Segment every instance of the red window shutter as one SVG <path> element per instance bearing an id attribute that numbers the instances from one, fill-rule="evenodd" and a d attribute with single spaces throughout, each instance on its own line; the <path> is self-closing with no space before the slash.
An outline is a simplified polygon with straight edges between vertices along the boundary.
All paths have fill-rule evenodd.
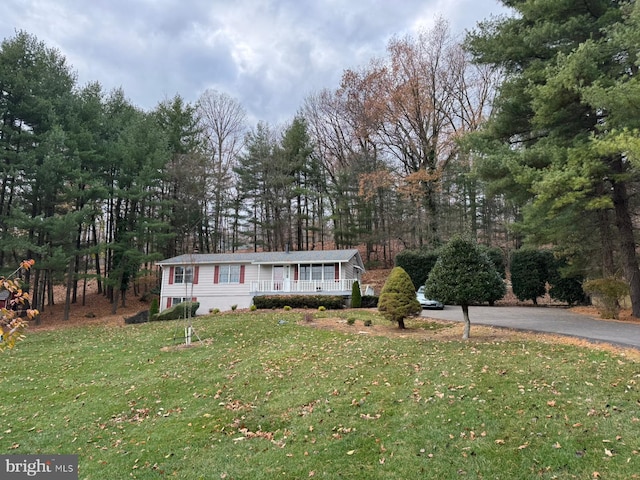
<path id="1" fill-rule="evenodd" d="M 193 302 L 197 302 L 197 297 L 192 297 L 191 301 Z"/>
<path id="2" fill-rule="evenodd" d="M 194 269 L 193 280 L 193 284 L 198 284 L 199 270 L 199 266 L 195 266 Z"/>
<path id="3" fill-rule="evenodd" d="M 173 284 L 174 282 L 174 267 L 170 267 L 169 272 L 169 280 L 168 282 L 169 284 Z"/>
<path id="4" fill-rule="evenodd" d="M 214 282 L 215 284 L 219 283 L 219 276 L 220 270 L 219 266 L 216 265 L 214 271 Z"/>
<path id="5" fill-rule="evenodd" d="M 335 280 L 339 280 L 341 278 L 340 275 L 340 265 L 341 264 L 337 263 L 335 265 Z"/>
<path id="6" fill-rule="evenodd" d="M 167 299 L 167 308 L 170 308 L 172 306 L 171 303 L 171 299 L 169 296 Z"/>
<path id="7" fill-rule="evenodd" d="M 294 267 L 294 279 L 295 281 L 299 280 L 299 274 L 298 267 L 296 264 Z"/>
<path id="8" fill-rule="evenodd" d="M 240 279 L 239 281 L 242 285 L 245 281 L 245 265 L 241 265 L 240 268 Z"/>

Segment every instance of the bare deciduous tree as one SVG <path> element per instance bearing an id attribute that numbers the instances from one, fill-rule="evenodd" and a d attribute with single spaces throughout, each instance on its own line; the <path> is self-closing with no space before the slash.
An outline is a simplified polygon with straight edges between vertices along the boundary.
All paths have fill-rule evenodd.
<path id="1" fill-rule="evenodd" d="M 233 215 L 228 215 L 229 203 L 227 199 L 231 198 L 231 190 L 235 187 L 232 178 L 232 167 L 242 149 L 244 136 L 246 132 L 246 114 L 240 103 L 228 95 L 208 88 L 201 96 L 196 104 L 201 132 L 201 142 L 206 158 L 209 159 L 207 171 L 207 182 L 208 218 L 212 221 L 210 234 L 211 240 L 210 249 L 214 252 L 224 251 L 234 246 L 226 245 L 224 232 L 230 227 L 225 224 L 225 220 Z"/>

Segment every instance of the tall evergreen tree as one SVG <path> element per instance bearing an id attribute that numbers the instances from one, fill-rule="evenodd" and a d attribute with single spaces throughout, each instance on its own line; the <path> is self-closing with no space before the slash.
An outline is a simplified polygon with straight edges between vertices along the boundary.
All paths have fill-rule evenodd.
<path id="1" fill-rule="evenodd" d="M 50 240 L 45 220 L 56 215 L 56 207 L 67 210 L 65 192 L 70 181 L 74 176 L 69 173 L 74 169 L 75 159 L 66 146 L 67 137 L 64 129 L 75 81 L 75 77 L 61 54 L 25 32 L 18 32 L 14 38 L 4 40 L 0 47 L 0 264 L 4 263 L 5 255 L 17 254 L 32 257 L 39 263 Z M 41 270 L 35 270 L 33 300 L 35 307 L 43 309 L 44 287 L 48 280 Z"/>
<path id="2" fill-rule="evenodd" d="M 506 75 L 497 104 L 497 111 L 487 132 L 490 138 L 507 144 L 509 148 L 500 150 L 503 169 L 522 190 L 533 194 L 524 212 L 524 225 L 536 225 L 538 239 L 563 243 L 558 230 L 568 224 L 585 224 L 598 226 L 602 262 L 601 270 L 615 268 L 615 259 L 619 262 L 629 283 L 634 316 L 640 316 L 640 274 L 635 249 L 635 234 L 632 221 L 633 211 L 629 193 L 637 175 L 621 146 L 605 151 L 594 147 L 595 141 L 608 137 L 623 116 L 615 115 L 604 93 L 613 86 L 620 86 L 637 69 L 636 48 L 623 49 L 615 36 L 621 27 L 632 22 L 636 3 L 610 0 L 569 1 L 543 0 L 504 0 L 504 4 L 517 10 L 516 16 L 484 22 L 468 36 L 467 45 L 477 61 L 501 67 Z M 627 105 L 640 100 L 635 91 L 628 89 Z M 617 235 L 612 235 L 612 228 L 617 229 Z M 614 248 L 616 236 L 619 244 Z"/>
<path id="3" fill-rule="evenodd" d="M 171 257 L 191 250 L 196 242 L 202 251 L 208 251 L 204 246 L 203 236 L 206 231 L 206 196 L 206 161 L 201 149 L 199 137 L 201 132 L 195 107 L 187 103 L 178 95 L 171 99 L 158 104 L 153 113 L 155 119 L 166 139 L 168 158 L 164 171 L 163 203 L 160 210 L 162 219 L 167 222 L 167 231 L 159 241 L 159 248 L 165 257 Z"/>
<path id="4" fill-rule="evenodd" d="M 304 250 L 310 248 L 308 231 L 310 227 L 310 206 L 314 204 L 316 196 L 320 194 L 316 189 L 318 183 L 313 175 L 317 170 L 312 163 L 315 159 L 311 156 L 312 150 L 309 136 L 308 136 L 306 123 L 302 117 L 296 116 L 284 133 L 281 142 L 281 148 L 285 163 L 289 165 L 288 169 L 293 181 L 292 187 L 287 196 L 290 207 L 288 214 L 289 220 L 287 243 L 295 250 Z"/>
<path id="5" fill-rule="evenodd" d="M 255 249 L 262 248 L 272 251 L 275 247 L 273 242 L 272 225 L 272 210 L 271 175 L 273 171 L 273 163 L 276 144 L 273 133 L 267 124 L 260 123 L 245 137 L 246 153 L 238 157 L 238 163 L 233 170 L 238 178 L 239 199 L 243 206 L 246 221 L 243 231 Z"/>

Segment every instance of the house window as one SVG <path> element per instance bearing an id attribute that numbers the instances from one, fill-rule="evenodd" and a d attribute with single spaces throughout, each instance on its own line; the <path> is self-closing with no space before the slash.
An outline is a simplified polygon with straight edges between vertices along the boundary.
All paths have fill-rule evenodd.
<path id="1" fill-rule="evenodd" d="M 311 280 L 322 280 L 322 275 L 323 269 L 322 265 L 312 265 L 311 270 Z"/>
<path id="2" fill-rule="evenodd" d="M 311 265 L 299 265 L 299 280 L 335 280 L 335 264 L 315 264 Z"/>
<path id="3" fill-rule="evenodd" d="M 174 272 L 174 283 L 178 284 L 187 283 L 193 283 L 193 267 L 186 267 L 176 266 Z"/>
<path id="4" fill-rule="evenodd" d="M 310 280 L 311 275 L 310 270 L 310 266 L 308 265 L 301 265 L 299 266 L 298 275 L 298 279 L 301 280 Z"/>
<path id="5" fill-rule="evenodd" d="M 241 277 L 241 269 L 240 265 L 221 265 L 219 269 L 219 277 L 218 279 L 219 283 L 240 283 Z"/>
<path id="6" fill-rule="evenodd" d="M 188 298 L 184 297 L 173 297 L 171 300 L 171 306 L 173 306 L 179 304 L 183 302 L 187 302 L 188 300 Z"/>
<path id="7" fill-rule="evenodd" d="M 323 268 L 324 269 L 323 274 L 324 280 L 335 280 L 335 274 L 336 270 L 334 264 L 330 264 L 332 265 L 324 265 Z"/>

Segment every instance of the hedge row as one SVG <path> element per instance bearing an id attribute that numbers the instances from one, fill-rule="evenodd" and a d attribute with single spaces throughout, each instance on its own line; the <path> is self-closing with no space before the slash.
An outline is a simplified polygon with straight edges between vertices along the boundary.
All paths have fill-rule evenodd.
<path id="1" fill-rule="evenodd" d="M 274 296 L 258 296 L 253 299 L 254 305 L 259 309 L 279 309 L 288 306 L 292 308 L 305 308 L 316 309 L 321 306 L 327 309 L 340 309 L 344 308 L 344 298 L 340 296 L 316 295 L 276 295 Z"/>
<path id="2" fill-rule="evenodd" d="M 402 267 L 410 277 L 416 290 L 425 283 L 431 270 L 435 264 L 438 258 L 438 250 L 427 250 L 423 249 L 415 250 L 406 249 L 398 253 L 395 258 L 395 266 Z"/>

